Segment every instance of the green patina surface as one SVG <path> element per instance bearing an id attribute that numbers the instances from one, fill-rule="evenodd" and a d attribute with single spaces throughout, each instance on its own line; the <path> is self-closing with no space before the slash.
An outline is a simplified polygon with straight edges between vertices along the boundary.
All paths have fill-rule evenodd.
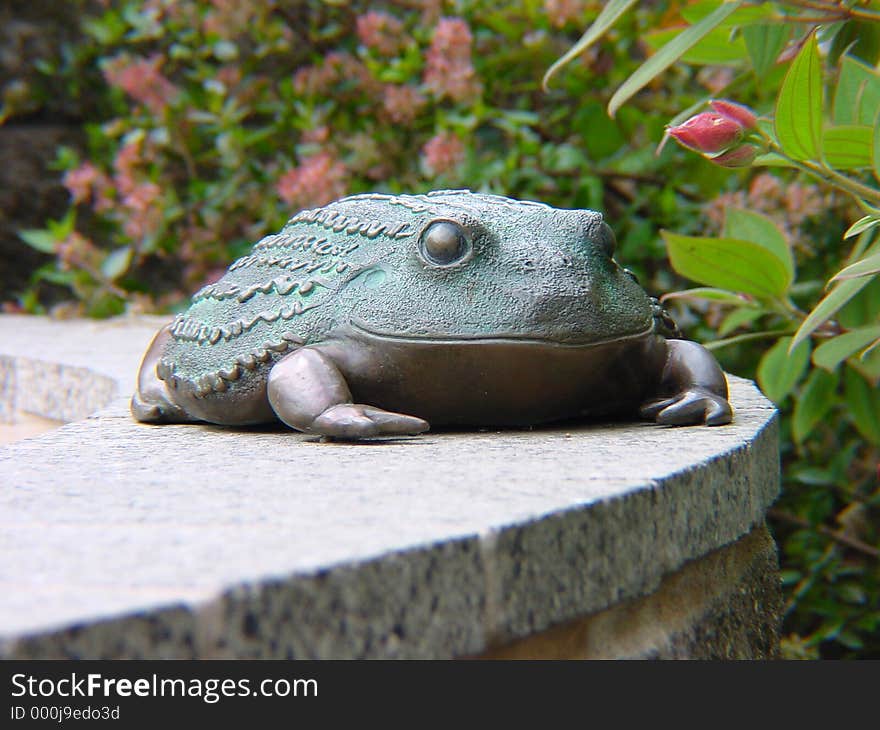
<path id="1" fill-rule="evenodd" d="M 280 358 L 287 350 L 359 329 L 390 336 L 430 340 L 494 337 L 550 341 L 562 344 L 586 344 L 649 331 L 656 309 L 639 285 L 611 259 L 614 241 L 599 212 L 555 209 L 547 205 L 466 191 L 437 191 L 423 195 L 357 194 L 320 208 L 298 212 L 279 233 L 265 237 L 247 255 L 233 263 L 222 279 L 196 292 L 190 308 L 173 322 L 171 338 L 159 366 L 159 375 L 196 383 L 201 391 L 233 389 L 243 373 Z M 468 250 L 450 265 L 439 266 L 425 257 L 423 238 L 427 228 L 438 221 L 452 221 L 464 232 Z"/>

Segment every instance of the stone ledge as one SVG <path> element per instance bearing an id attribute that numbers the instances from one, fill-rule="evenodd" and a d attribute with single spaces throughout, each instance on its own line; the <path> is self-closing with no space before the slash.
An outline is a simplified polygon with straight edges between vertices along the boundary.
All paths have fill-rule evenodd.
<path id="1" fill-rule="evenodd" d="M 778 560 L 775 544 L 765 526 L 760 526 L 733 543 L 713 551 L 663 578 L 658 589 L 651 594 L 622 602 L 602 611 L 558 625 L 520 640 L 493 648 L 475 658 L 494 659 L 757 659 L 778 658 L 778 634 L 783 612 L 783 604 L 778 577 Z"/>
<path id="2" fill-rule="evenodd" d="M 132 422 L 123 397 L 88 418 L 0 450 L 0 657 L 446 657 L 472 655 L 654 591 L 665 576 L 760 526 L 779 488 L 776 410 L 749 381 L 730 378 L 736 423 L 725 427 L 674 429 L 644 423 L 608 424 L 523 431 L 429 433 L 420 438 L 359 445 L 321 443 L 310 437 L 277 429 L 227 429 L 209 426 L 149 426 Z M 85 367 L 117 382 L 120 395 L 130 392 L 139 358 L 156 323 L 54 323 L 39 319 L 0 317 L 0 358 L 13 367 L 34 359 L 66 369 Z M 21 394 L 0 377 L 0 401 L 21 402 Z M 32 343 L 51 336 L 51 353 L 34 358 Z"/>

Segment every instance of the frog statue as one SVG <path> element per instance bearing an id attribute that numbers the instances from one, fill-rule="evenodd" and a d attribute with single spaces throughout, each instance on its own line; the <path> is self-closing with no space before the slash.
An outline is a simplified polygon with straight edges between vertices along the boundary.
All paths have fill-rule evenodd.
<path id="1" fill-rule="evenodd" d="M 711 354 L 699 344 L 685 340 L 663 308 L 643 291 L 633 275 L 614 261 L 615 236 L 599 212 L 566 209 L 464 190 L 442 190 L 421 195 L 359 194 L 295 214 L 279 233 L 262 238 L 247 255 L 234 262 L 220 280 L 197 291 L 188 310 L 159 332 L 144 356 L 130 410 L 139 422 L 203 422 L 235 426 L 280 421 L 299 431 L 342 440 L 419 434 L 433 425 L 526 426 L 574 418 L 604 419 L 640 415 L 665 425 L 726 424 L 732 419 L 725 376 Z"/>

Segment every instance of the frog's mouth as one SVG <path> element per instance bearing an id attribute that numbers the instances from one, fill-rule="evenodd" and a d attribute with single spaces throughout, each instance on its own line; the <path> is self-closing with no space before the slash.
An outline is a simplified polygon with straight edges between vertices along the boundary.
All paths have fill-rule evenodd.
<path id="1" fill-rule="evenodd" d="M 582 348 L 599 346 L 619 342 L 640 339 L 653 333 L 653 325 L 639 332 L 605 338 L 584 340 L 560 340 L 513 332 L 496 332 L 484 334 L 459 333 L 453 334 L 426 334 L 402 333 L 383 329 L 370 325 L 358 318 L 352 317 L 349 321 L 351 328 L 358 334 L 372 338 L 402 343 L 425 344 L 505 344 L 514 343 L 557 348 Z"/>

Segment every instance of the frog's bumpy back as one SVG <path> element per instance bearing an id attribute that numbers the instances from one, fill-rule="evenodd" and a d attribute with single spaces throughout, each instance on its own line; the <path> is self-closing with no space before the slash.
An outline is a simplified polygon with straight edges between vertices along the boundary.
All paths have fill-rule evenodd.
<path id="1" fill-rule="evenodd" d="M 319 208 L 304 210 L 293 216 L 281 232 L 262 238 L 247 255 L 235 261 L 221 279 L 200 289 L 193 297 L 190 308 L 175 319 L 170 328 L 170 338 L 156 369 L 160 379 L 192 387 L 198 395 L 225 391 L 231 384 L 281 357 L 290 350 L 319 338 L 333 322 L 333 296 L 350 280 L 375 263 L 381 252 L 380 248 L 412 235 L 420 213 L 429 214 L 437 198 L 453 199 L 469 191 L 440 191 L 420 196 L 366 194 L 347 197 Z"/>

